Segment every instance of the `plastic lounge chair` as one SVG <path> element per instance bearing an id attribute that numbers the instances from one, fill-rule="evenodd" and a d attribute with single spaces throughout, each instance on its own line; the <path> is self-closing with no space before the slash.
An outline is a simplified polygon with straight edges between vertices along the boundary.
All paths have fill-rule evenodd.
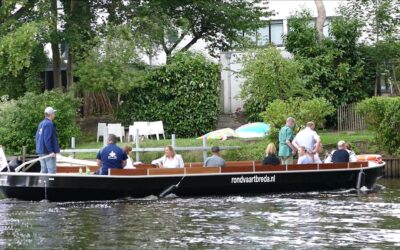
<path id="1" fill-rule="evenodd" d="M 106 136 L 107 136 L 107 124 L 105 123 L 98 123 L 97 136 L 97 142 L 99 142 L 100 137 L 103 137 L 103 141 L 104 141 Z"/>

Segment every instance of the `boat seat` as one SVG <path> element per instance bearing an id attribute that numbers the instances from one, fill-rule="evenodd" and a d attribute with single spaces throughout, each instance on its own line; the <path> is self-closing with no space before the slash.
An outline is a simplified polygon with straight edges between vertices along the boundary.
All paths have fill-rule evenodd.
<path id="1" fill-rule="evenodd" d="M 56 173 L 79 173 L 80 169 L 82 169 L 82 172 L 85 173 L 86 171 L 86 166 L 57 166 L 56 169 Z M 90 170 L 91 174 L 92 173 L 98 170 L 100 168 L 97 166 L 88 166 Z"/>
<path id="2" fill-rule="evenodd" d="M 369 163 L 366 161 L 362 162 L 350 162 L 349 164 L 349 168 L 355 168 L 368 167 Z"/>
<path id="3" fill-rule="evenodd" d="M 318 164 L 314 163 L 316 164 L 289 164 L 287 168 L 288 170 L 288 171 L 305 170 L 317 170 L 318 168 Z"/>
<path id="4" fill-rule="evenodd" d="M 220 173 L 220 167 L 193 167 L 185 169 L 186 174 L 194 174 L 211 173 Z"/>
<path id="5" fill-rule="evenodd" d="M 203 167 L 204 165 L 204 163 L 202 162 L 192 162 L 194 163 L 190 163 L 190 166 L 191 168 L 196 167 Z"/>
<path id="6" fill-rule="evenodd" d="M 221 172 L 224 173 L 241 172 L 253 172 L 254 170 L 254 169 L 253 165 L 250 166 L 246 165 L 244 166 L 237 166 L 223 167 L 221 168 Z"/>
<path id="7" fill-rule="evenodd" d="M 319 164 L 319 169 L 342 169 L 349 168 L 349 163 L 323 163 Z"/>
<path id="8" fill-rule="evenodd" d="M 151 175 L 181 175 L 185 174 L 185 168 L 151 168 L 149 169 L 148 170 L 148 174 Z"/>
<path id="9" fill-rule="evenodd" d="M 130 176 L 143 175 L 147 175 L 148 170 L 144 168 L 140 169 L 109 169 L 109 175 L 121 175 Z"/>
<path id="10" fill-rule="evenodd" d="M 256 164 L 255 166 L 255 170 L 256 172 L 273 171 L 286 171 L 286 166 L 284 165 L 268 165 Z"/>
<path id="11" fill-rule="evenodd" d="M 225 167 L 245 167 L 249 166 L 253 167 L 255 164 L 255 162 L 253 161 L 237 161 L 239 162 L 233 161 L 227 161 L 225 165 Z"/>
<path id="12" fill-rule="evenodd" d="M 154 168 L 158 168 L 158 166 L 153 164 L 138 164 L 133 166 L 137 169 L 145 169 Z"/>

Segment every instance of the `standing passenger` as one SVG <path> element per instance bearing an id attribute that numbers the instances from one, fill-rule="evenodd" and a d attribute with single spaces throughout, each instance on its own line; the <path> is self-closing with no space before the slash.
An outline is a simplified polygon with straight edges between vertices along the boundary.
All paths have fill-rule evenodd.
<path id="1" fill-rule="evenodd" d="M 213 154 L 212 156 L 207 158 L 204 164 L 205 167 L 224 167 L 225 165 L 225 161 L 220 155 L 220 148 L 217 146 L 213 146 L 211 149 L 212 154 Z"/>
<path id="2" fill-rule="evenodd" d="M 56 154 L 60 152 L 59 144 L 58 143 L 56 131 L 56 127 L 53 122 L 55 118 L 55 114 L 56 110 L 51 107 L 47 107 L 44 112 L 45 118 L 38 126 L 35 138 L 36 148 L 36 153 L 41 157 L 46 156 L 50 156 L 50 157 L 40 160 L 41 169 L 40 173 L 52 173 L 52 174 L 56 173 Z"/>
<path id="3" fill-rule="evenodd" d="M 302 146 L 304 146 L 309 154 L 313 156 L 315 163 L 321 163 L 321 161 L 319 157 L 319 152 L 318 152 L 321 147 L 321 141 L 319 136 L 315 130 L 315 124 L 312 122 L 308 122 L 305 128 L 299 132 L 296 136 L 293 141 L 293 145 L 298 149 Z"/>
<path id="4" fill-rule="evenodd" d="M 293 146 L 292 141 L 294 136 L 293 133 L 293 129 L 295 126 L 295 119 L 291 117 L 289 117 L 288 119 L 287 117 L 286 125 L 281 128 L 279 134 L 279 152 L 278 154 L 282 161 L 282 164 L 292 164 L 293 162 L 293 157 L 296 153 L 296 148 Z"/>

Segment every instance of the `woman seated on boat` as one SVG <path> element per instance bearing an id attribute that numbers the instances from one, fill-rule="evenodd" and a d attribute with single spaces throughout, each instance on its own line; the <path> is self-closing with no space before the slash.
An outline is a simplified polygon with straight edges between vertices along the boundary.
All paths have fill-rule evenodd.
<path id="1" fill-rule="evenodd" d="M 173 147 L 169 145 L 165 149 L 165 155 L 162 157 L 156 160 L 154 160 L 153 159 L 152 164 L 158 165 L 161 168 L 184 168 L 184 163 L 182 158 L 181 155 L 177 154 L 176 153 Z"/>
<path id="2" fill-rule="evenodd" d="M 301 145 L 298 149 L 298 153 L 299 157 L 297 163 L 298 164 L 311 164 L 315 163 L 315 161 L 313 157 L 309 152 L 308 154 L 306 147 L 302 146 Z"/>
<path id="3" fill-rule="evenodd" d="M 124 147 L 124 151 L 127 155 L 127 162 L 125 167 L 123 168 L 126 169 L 135 169 L 131 156 L 132 156 L 132 147 L 128 145 L 127 145 Z"/>
<path id="4" fill-rule="evenodd" d="M 356 162 L 358 161 L 357 157 L 355 153 L 352 149 L 352 147 L 350 143 L 346 142 L 345 145 L 345 147 L 349 154 L 349 161 L 352 162 Z"/>
<path id="5" fill-rule="evenodd" d="M 267 145 L 266 152 L 265 150 L 266 155 L 263 160 L 262 163 L 264 165 L 278 165 L 280 164 L 280 160 L 277 156 L 276 153 L 277 151 L 275 146 L 274 143 L 271 143 Z"/>

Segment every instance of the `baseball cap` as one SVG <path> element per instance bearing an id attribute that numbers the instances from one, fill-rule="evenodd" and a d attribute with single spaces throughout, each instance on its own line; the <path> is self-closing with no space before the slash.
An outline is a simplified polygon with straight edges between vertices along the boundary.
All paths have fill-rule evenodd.
<path id="1" fill-rule="evenodd" d="M 211 149 L 211 152 L 216 153 L 218 153 L 220 150 L 221 149 L 217 146 L 213 146 Z"/>
<path id="2" fill-rule="evenodd" d="M 50 114 L 48 115 L 53 114 L 58 110 L 55 110 L 51 107 L 46 107 L 45 111 L 43 112 L 46 114 Z"/>

